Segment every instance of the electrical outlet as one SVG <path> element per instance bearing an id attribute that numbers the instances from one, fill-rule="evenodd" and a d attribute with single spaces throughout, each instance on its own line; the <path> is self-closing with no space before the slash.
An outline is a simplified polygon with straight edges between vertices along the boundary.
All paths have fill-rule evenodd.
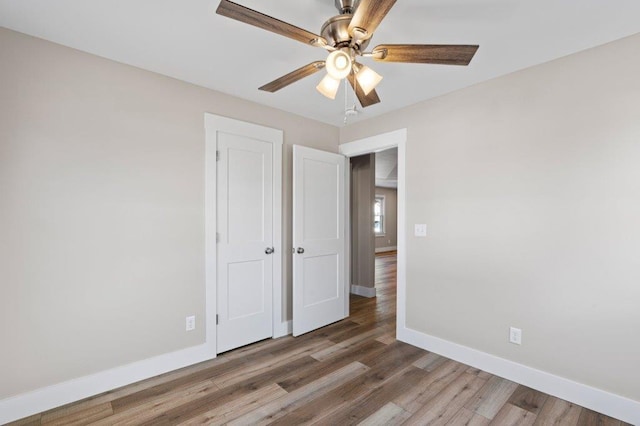
<path id="1" fill-rule="evenodd" d="M 512 327 L 510 327 L 510 330 L 509 341 L 514 344 L 521 345 L 522 341 L 522 330 L 518 328 Z"/>
<path id="2" fill-rule="evenodd" d="M 196 325 L 195 320 L 195 316 L 190 316 L 186 317 L 186 331 L 191 331 L 195 329 Z"/>

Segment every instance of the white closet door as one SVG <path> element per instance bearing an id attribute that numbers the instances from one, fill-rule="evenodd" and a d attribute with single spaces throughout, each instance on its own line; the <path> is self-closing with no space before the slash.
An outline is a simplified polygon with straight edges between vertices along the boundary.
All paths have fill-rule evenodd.
<path id="1" fill-rule="evenodd" d="M 345 220 L 345 201 L 346 191 L 345 168 L 345 156 L 294 145 L 293 188 L 293 335 L 297 336 L 345 318 L 348 314 L 345 255 L 346 251 Z"/>
<path id="2" fill-rule="evenodd" d="M 217 167 L 217 227 L 218 233 L 217 254 L 217 311 L 218 315 L 217 336 L 217 353 L 223 352 L 273 336 L 273 271 L 274 265 L 273 244 L 273 143 L 236 133 L 218 132 L 217 141 L 218 158 Z"/>

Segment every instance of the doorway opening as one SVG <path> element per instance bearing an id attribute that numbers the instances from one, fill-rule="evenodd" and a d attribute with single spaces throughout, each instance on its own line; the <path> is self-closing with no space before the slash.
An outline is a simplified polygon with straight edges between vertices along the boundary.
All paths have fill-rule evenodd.
<path id="1" fill-rule="evenodd" d="M 392 314 L 395 321 L 397 284 L 397 216 L 398 156 L 398 147 L 375 152 L 375 196 L 373 204 L 373 231 L 375 239 L 374 252 L 374 272 L 376 293 L 378 300 L 376 310 L 384 317 Z"/>
<path id="2" fill-rule="evenodd" d="M 350 216 L 351 250 L 351 316 L 368 318 L 367 323 L 376 323 L 379 328 L 395 330 L 396 302 L 397 242 L 397 147 L 350 158 L 350 202 L 351 212 Z M 359 298 L 369 298 L 366 302 Z"/>
<path id="3" fill-rule="evenodd" d="M 397 291 L 397 256 L 395 251 L 375 254 L 376 282 L 376 297 L 369 298 L 351 293 L 350 298 L 350 315 L 347 319 L 371 330 L 376 335 L 376 339 L 385 344 L 389 344 L 396 340 Z"/>
<path id="4" fill-rule="evenodd" d="M 380 331 L 382 339 L 394 339 L 405 326 L 405 237 L 405 159 L 406 129 L 392 132 L 340 145 L 340 152 L 351 159 L 349 230 L 351 241 L 349 252 L 351 288 L 350 320 L 360 323 L 368 323 Z M 377 165 L 376 156 L 382 160 Z"/>

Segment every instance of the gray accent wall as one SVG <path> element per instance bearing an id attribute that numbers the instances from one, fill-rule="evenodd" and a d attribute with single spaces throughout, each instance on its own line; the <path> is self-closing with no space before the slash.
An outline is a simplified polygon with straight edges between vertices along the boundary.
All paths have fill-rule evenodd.
<path id="1" fill-rule="evenodd" d="M 351 220 L 351 285 L 371 288 L 375 286 L 375 240 L 373 230 L 373 208 L 375 193 L 375 154 L 369 154 L 351 158 L 351 202 L 350 206 Z"/>

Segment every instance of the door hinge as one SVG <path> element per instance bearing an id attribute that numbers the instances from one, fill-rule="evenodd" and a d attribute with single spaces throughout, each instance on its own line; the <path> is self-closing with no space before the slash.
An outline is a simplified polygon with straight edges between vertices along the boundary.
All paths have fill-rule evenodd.
<path id="1" fill-rule="evenodd" d="M 216 232 L 216 242 L 220 242 L 220 234 Z"/>
<path id="2" fill-rule="evenodd" d="M 220 161 L 220 152 L 218 149 L 216 152 L 216 161 Z"/>
<path id="3" fill-rule="evenodd" d="M 219 317 L 217 313 L 216 315 L 216 325 L 220 324 L 219 323 Z"/>

